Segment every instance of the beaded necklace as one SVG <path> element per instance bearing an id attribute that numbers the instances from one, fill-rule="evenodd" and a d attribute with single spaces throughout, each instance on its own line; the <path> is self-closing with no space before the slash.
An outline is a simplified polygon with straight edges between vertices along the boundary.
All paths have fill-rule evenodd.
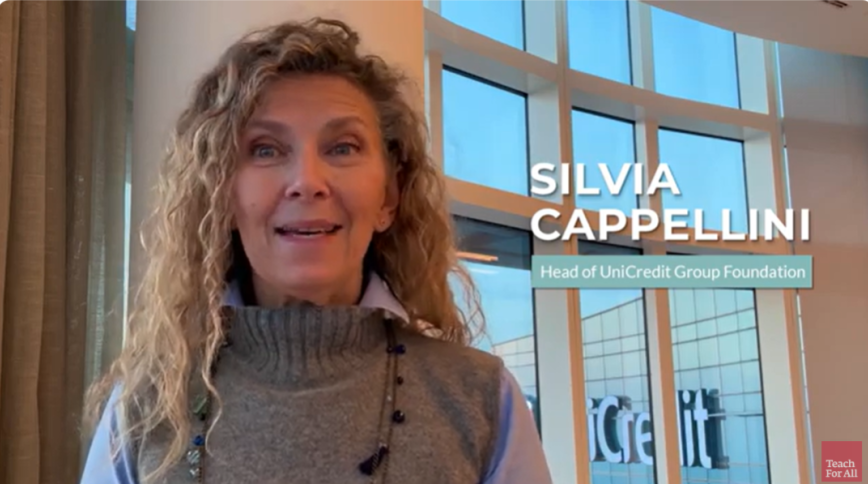
<path id="1" fill-rule="evenodd" d="M 399 357 L 407 352 L 404 344 L 398 344 L 395 329 L 392 321 L 384 318 L 383 323 L 387 334 L 386 359 L 386 373 L 377 427 L 377 439 L 376 450 L 358 465 L 359 472 L 370 477 L 369 483 L 373 484 L 377 482 L 385 483 L 388 471 L 390 445 L 394 426 L 405 422 L 406 416 L 397 406 L 397 389 L 405 382 L 399 371 Z M 199 421 L 200 425 L 192 440 L 186 456 L 190 476 L 197 483 L 204 484 L 206 472 L 206 435 L 211 415 L 212 397 L 207 391 L 195 397 L 192 409 L 193 418 Z M 210 370 L 211 377 L 215 377 L 219 359 L 219 354 Z M 230 341 L 226 340 L 222 347 L 230 346 Z M 386 422 L 386 414 L 390 418 Z"/>

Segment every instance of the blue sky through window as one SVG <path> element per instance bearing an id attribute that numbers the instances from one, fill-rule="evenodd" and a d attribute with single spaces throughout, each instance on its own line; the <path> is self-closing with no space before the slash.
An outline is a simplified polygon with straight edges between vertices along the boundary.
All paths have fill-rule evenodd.
<path id="1" fill-rule="evenodd" d="M 527 270 L 464 261 L 464 265 L 469 271 L 482 297 L 482 309 L 489 323 L 486 328 L 486 337 L 476 345 L 480 348 L 490 352 L 492 345 L 521 338 L 534 333 L 534 320 L 531 278 L 531 272 Z M 464 301 L 459 288 L 456 284 L 457 280 L 453 280 L 453 287 L 460 305 L 464 308 Z"/>
<path id="2" fill-rule="evenodd" d="M 442 76 L 444 148 L 444 169 L 447 175 L 470 182 L 524 195 L 529 194 L 529 182 L 526 97 L 453 72 L 444 70 Z"/>
<path id="3" fill-rule="evenodd" d="M 126 0 L 126 27 L 131 30 L 136 30 L 136 0 Z"/>
<path id="4" fill-rule="evenodd" d="M 655 85 L 657 92 L 672 96 L 734 108 L 740 107 L 736 62 L 735 36 L 732 32 L 660 9 L 652 7 L 652 25 Z"/>
<path id="5" fill-rule="evenodd" d="M 585 0 L 568 0 L 567 5 L 569 56 L 569 65 L 573 69 L 627 84 L 631 83 L 631 67 L 627 10 L 627 3 L 623 0 L 591 1 Z"/>
<path id="6" fill-rule="evenodd" d="M 600 188 L 600 195 L 576 195 L 576 204 L 578 208 L 591 210 L 612 209 L 624 210 L 628 215 L 631 210 L 637 207 L 638 201 L 634 188 L 635 178 L 632 167 L 619 195 L 613 195 L 608 192 L 599 164 L 606 164 L 615 182 L 625 163 L 635 163 L 635 135 L 633 123 L 582 111 L 574 110 L 572 114 L 573 148 L 573 157 L 575 163 L 584 165 L 584 187 Z"/>
<path id="7" fill-rule="evenodd" d="M 722 230 L 722 211 L 728 208 L 731 212 L 730 227 L 732 232 L 747 232 L 747 200 L 743 148 L 742 142 L 668 130 L 659 130 L 659 162 L 667 164 L 682 194 L 677 196 L 667 190 L 663 192 L 662 203 L 664 209 L 688 209 L 690 215 L 686 217 L 678 217 L 678 221 L 687 221 L 690 227 L 694 226 L 694 209 L 703 209 L 703 224 L 706 229 Z"/>
<path id="8" fill-rule="evenodd" d="M 442 0 L 440 4 L 441 16 L 461 26 L 518 49 L 524 50 L 524 23 L 523 2 L 519 0 Z"/>

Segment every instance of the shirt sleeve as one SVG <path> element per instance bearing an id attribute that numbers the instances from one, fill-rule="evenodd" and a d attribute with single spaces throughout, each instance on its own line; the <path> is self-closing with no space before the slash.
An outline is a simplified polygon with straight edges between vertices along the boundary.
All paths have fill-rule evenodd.
<path id="1" fill-rule="evenodd" d="M 110 396 L 93 437 L 87 457 L 82 477 L 81 484 L 137 484 L 133 465 L 128 448 L 123 447 L 113 456 L 114 446 L 119 442 L 118 435 L 118 420 L 115 408 L 121 388 L 116 387 Z"/>
<path id="2" fill-rule="evenodd" d="M 539 434 L 532 414 L 528 407 L 519 385 L 512 374 L 505 367 L 502 373 L 500 414 L 498 434 L 494 453 L 489 471 L 481 484 L 552 484 L 552 478 L 543 451 Z"/>

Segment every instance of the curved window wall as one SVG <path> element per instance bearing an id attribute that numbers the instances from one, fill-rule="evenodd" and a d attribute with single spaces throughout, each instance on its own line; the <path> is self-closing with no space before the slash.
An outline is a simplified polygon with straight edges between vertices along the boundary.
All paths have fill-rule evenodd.
<path id="1" fill-rule="evenodd" d="M 518 379 L 538 425 L 555 482 L 606 484 L 784 484 L 809 482 L 803 452 L 791 436 L 804 439 L 799 377 L 791 371 L 799 348 L 779 349 L 793 338 L 795 297 L 792 291 L 703 290 L 699 289 L 533 290 L 530 271 L 532 255 L 575 254 L 622 254 L 632 256 L 676 254 L 788 254 L 786 241 L 700 241 L 688 230 L 681 241 L 663 241 L 662 229 L 633 240 L 617 234 L 606 240 L 539 241 L 530 236 L 530 218 L 541 208 L 555 208 L 565 215 L 551 224 L 563 230 L 573 209 L 584 209 L 593 228 L 598 229 L 600 209 L 687 209 L 687 227 L 701 225 L 706 233 L 748 232 L 751 210 L 784 209 L 785 201 L 774 68 L 775 44 L 697 22 L 637 1 L 441 1 L 426 3 L 426 105 L 432 132 L 432 153 L 448 176 L 462 259 L 479 288 L 487 321 L 487 336 L 476 345 L 499 356 Z M 639 164 L 647 174 L 666 164 L 682 193 L 635 194 L 632 171 L 621 194 L 531 196 L 530 171 L 536 163 L 568 163 L 575 177 L 581 168 L 585 187 L 605 187 L 598 164 L 617 172 L 623 164 Z"/>

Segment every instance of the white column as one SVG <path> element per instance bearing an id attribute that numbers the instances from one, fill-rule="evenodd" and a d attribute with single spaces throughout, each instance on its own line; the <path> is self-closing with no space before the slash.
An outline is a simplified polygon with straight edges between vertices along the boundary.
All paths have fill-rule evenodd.
<path id="1" fill-rule="evenodd" d="M 868 311 L 868 208 L 868 89 L 868 59 L 780 44 L 779 59 L 789 181 L 793 209 L 810 209 L 811 239 L 794 243 L 795 254 L 813 256 L 813 288 L 799 291 L 811 438 L 814 462 L 814 482 L 821 483 L 822 441 L 868 441 L 868 421 L 864 417 L 868 388 L 864 383 L 868 357 L 865 344 L 868 338 L 865 316 Z M 863 445 L 863 463 L 868 457 L 868 449 Z M 797 352 L 799 347 L 791 345 L 790 352 Z"/>
<path id="2" fill-rule="evenodd" d="M 134 293 L 144 267 L 139 228 L 153 207 L 152 188 L 156 180 L 157 168 L 175 121 L 186 104 L 195 81 L 210 68 L 229 45 L 248 31 L 289 20 L 302 20 L 315 16 L 335 18 L 345 21 L 360 34 L 364 49 L 380 56 L 403 69 L 418 85 L 413 95 L 419 107 L 423 109 L 424 77 L 424 50 L 423 5 L 422 0 L 394 1 L 345 1 L 312 0 L 283 2 L 263 1 L 155 1 L 138 2 L 134 80 L 132 192 L 130 251 L 130 289 Z"/>

